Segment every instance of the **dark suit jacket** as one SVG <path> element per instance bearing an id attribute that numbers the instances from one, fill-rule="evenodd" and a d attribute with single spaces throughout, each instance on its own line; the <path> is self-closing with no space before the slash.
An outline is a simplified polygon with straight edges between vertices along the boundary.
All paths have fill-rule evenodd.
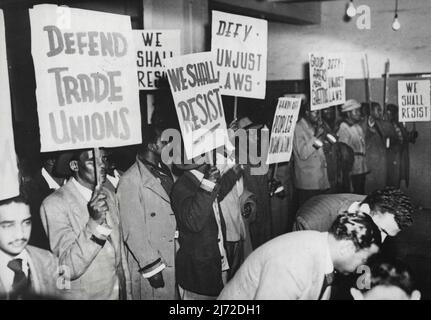
<path id="1" fill-rule="evenodd" d="M 171 203 L 177 222 L 180 246 L 175 261 L 177 282 L 182 288 L 202 295 L 217 296 L 223 288 L 221 256 L 218 245 L 218 228 L 213 208 L 213 204 L 217 197 L 220 202 L 234 185 L 238 177 L 231 169 L 222 178 L 220 183 L 216 185 L 212 192 L 206 191 L 200 187 L 200 182 L 191 172 L 185 172 L 174 184 L 171 194 Z M 219 207 L 223 235 L 225 240 L 225 223 Z"/>

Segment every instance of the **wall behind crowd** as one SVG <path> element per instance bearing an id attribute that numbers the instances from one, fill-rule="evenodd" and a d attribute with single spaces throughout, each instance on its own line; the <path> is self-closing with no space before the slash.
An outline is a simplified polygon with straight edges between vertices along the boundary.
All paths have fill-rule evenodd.
<path id="1" fill-rule="evenodd" d="M 345 2 L 341 1 L 334 1 L 322 2 L 322 19 L 320 25 L 297 26 L 278 23 L 269 23 L 268 55 L 268 79 L 276 84 L 272 87 L 279 88 L 281 80 L 287 84 L 307 77 L 308 70 L 305 64 L 308 59 L 308 53 L 314 51 L 331 50 L 335 52 L 346 52 L 347 65 L 346 70 L 346 78 L 351 79 L 346 82 L 347 98 L 353 98 L 359 101 L 365 101 L 365 85 L 362 61 L 363 54 L 367 53 L 370 69 L 372 94 L 372 99 L 382 103 L 383 97 L 383 77 L 385 60 L 390 59 L 390 72 L 399 74 L 412 73 L 431 73 L 431 46 L 429 42 L 429 17 L 431 13 L 431 0 L 399 1 L 399 18 L 401 25 L 401 29 L 395 33 L 391 28 L 395 6 L 395 0 L 361 0 L 354 2 L 355 6 L 366 5 L 370 7 L 371 21 L 371 30 L 358 30 L 355 17 L 348 22 L 344 20 Z M 417 123 L 419 135 L 416 144 L 410 146 L 410 185 L 407 191 L 420 206 L 431 207 L 431 199 L 428 194 L 431 187 L 431 122 Z M 397 90 L 396 81 L 391 79 L 390 83 L 389 102 L 397 104 Z"/>

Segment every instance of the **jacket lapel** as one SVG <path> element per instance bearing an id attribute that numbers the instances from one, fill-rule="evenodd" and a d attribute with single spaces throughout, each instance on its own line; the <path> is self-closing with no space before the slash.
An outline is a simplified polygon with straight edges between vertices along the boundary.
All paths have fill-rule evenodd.
<path id="1" fill-rule="evenodd" d="M 138 168 L 140 175 L 142 183 L 141 186 L 145 186 L 147 188 L 151 190 L 158 195 L 163 199 L 169 203 L 170 203 L 170 199 L 164 188 L 163 188 L 161 184 L 145 166 L 138 158 L 137 160 Z"/>

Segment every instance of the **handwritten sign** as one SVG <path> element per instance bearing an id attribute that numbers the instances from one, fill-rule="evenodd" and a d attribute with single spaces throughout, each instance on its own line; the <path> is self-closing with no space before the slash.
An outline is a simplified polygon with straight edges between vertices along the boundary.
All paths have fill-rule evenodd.
<path id="1" fill-rule="evenodd" d="M 226 144 L 225 143 L 228 139 L 225 117 L 222 103 L 220 86 L 215 67 L 215 60 L 212 52 L 203 52 L 201 53 L 191 54 L 171 58 L 166 60 L 166 68 L 170 85 L 174 100 L 184 142 L 186 154 L 189 159 L 199 156 L 204 153 Z"/>
<path id="2" fill-rule="evenodd" d="M 287 97 L 279 98 L 274 118 L 271 135 L 268 153 L 267 164 L 286 162 L 290 160 L 292 152 L 294 131 L 298 117 L 301 103 L 301 98 Z"/>
<path id="3" fill-rule="evenodd" d="M 0 184 L 0 200 L 11 198 L 17 196 L 19 193 L 19 181 L 17 163 L 15 151 L 12 121 L 11 102 L 10 97 L 8 71 L 7 63 L 5 35 L 4 20 L 3 12 L 0 8 L 0 91 L 0 146 L 1 150 L 0 155 L 0 175 L 1 179 Z"/>
<path id="4" fill-rule="evenodd" d="M 217 70 L 220 74 L 220 82 L 222 86 L 222 94 L 227 95 L 261 99 L 265 98 L 267 66 L 267 34 L 268 25 L 266 20 L 253 18 L 216 11 L 212 11 L 212 51 L 216 54 Z"/>
<path id="5" fill-rule="evenodd" d="M 134 33 L 137 52 L 137 59 L 139 90 L 151 90 L 159 88 L 159 82 L 161 78 L 166 78 L 164 59 L 176 56 L 180 54 L 180 30 L 135 30 Z"/>
<path id="6" fill-rule="evenodd" d="M 416 80 L 408 81 L 400 80 L 398 83 L 398 94 L 399 116 L 399 121 L 402 122 L 431 121 L 430 104 L 431 84 L 430 80 Z"/>
<path id="7" fill-rule="evenodd" d="M 134 39 L 129 16 L 110 14 L 93 11 L 60 7 L 53 5 L 39 5 L 30 10 L 32 56 L 34 63 L 37 87 L 36 93 L 41 140 L 41 151 L 48 151 L 100 147 L 113 147 L 141 143 L 141 126 L 138 85 L 136 78 L 136 51 L 134 45 Z"/>
<path id="8" fill-rule="evenodd" d="M 326 54 L 310 53 L 309 58 L 310 84 L 310 102 L 311 110 L 318 110 L 327 108 L 331 106 L 342 104 L 345 102 L 345 81 L 344 68 L 345 64 L 344 59 L 341 54 Z"/>

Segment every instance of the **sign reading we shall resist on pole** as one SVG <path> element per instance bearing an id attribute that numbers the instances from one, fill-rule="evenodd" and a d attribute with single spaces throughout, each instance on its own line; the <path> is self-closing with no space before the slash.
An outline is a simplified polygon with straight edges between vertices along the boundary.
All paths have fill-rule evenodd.
<path id="1" fill-rule="evenodd" d="M 32 51 L 37 87 L 36 92 L 41 141 L 41 152 L 49 151 L 101 147 L 114 147 L 141 143 L 141 122 L 138 85 L 136 78 L 136 53 L 131 23 L 129 16 L 47 5 L 38 5 L 30 9 L 31 37 Z"/>
<path id="2" fill-rule="evenodd" d="M 216 11 L 212 11 L 212 39 L 211 50 L 216 54 L 217 70 L 220 74 L 220 83 L 222 86 L 222 94 L 225 95 L 261 99 L 265 98 L 267 70 L 267 42 L 268 24 L 266 20 L 237 15 Z"/>
<path id="3" fill-rule="evenodd" d="M 398 83 L 398 94 L 399 116 L 399 121 L 402 122 L 431 121 L 430 105 L 431 85 L 431 80 L 400 80 Z"/>
<path id="4" fill-rule="evenodd" d="M 166 60 L 166 70 L 168 77 L 183 138 L 187 158 L 191 159 L 199 156 L 225 144 L 228 139 L 226 123 L 221 96 L 220 84 L 215 69 L 215 61 L 213 52 L 203 52 L 175 57 Z"/>
<path id="5" fill-rule="evenodd" d="M 159 88 L 160 79 L 166 78 L 164 59 L 180 55 L 180 30 L 134 30 L 135 36 L 135 43 L 137 51 L 137 59 L 139 90 L 153 90 Z"/>

